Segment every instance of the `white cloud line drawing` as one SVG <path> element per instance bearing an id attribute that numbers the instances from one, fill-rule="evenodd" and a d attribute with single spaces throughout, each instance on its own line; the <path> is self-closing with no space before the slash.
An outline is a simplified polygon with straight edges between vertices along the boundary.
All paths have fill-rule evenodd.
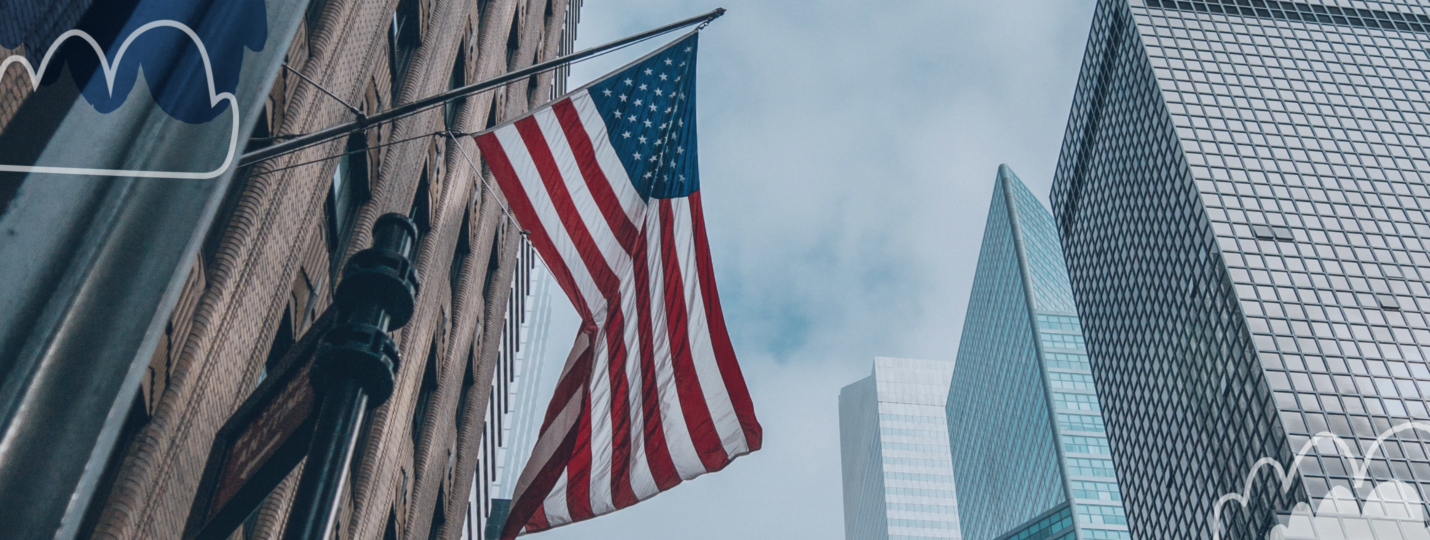
<path id="1" fill-rule="evenodd" d="M 1350 489 L 1340 485 L 1335 486 L 1323 497 L 1313 514 L 1309 504 L 1302 502 L 1297 504 L 1284 523 L 1278 524 L 1266 535 L 1266 540 L 1340 540 L 1347 539 L 1368 540 L 1376 538 L 1402 540 L 1430 540 L 1430 531 L 1424 521 L 1423 503 L 1416 488 L 1409 484 L 1394 479 L 1377 484 L 1365 498 L 1363 504 Z"/>
<path id="2" fill-rule="evenodd" d="M 32 89 L 37 90 L 50 61 L 57 48 L 68 39 L 77 37 L 88 43 L 97 55 L 106 80 L 108 92 L 112 98 L 115 75 L 127 49 L 138 37 L 151 29 L 165 27 L 177 29 L 187 35 L 197 46 L 204 66 L 211 107 L 217 106 L 220 101 L 228 100 L 232 113 L 232 129 L 227 155 L 222 165 L 213 171 L 194 173 L 180 172 L 35 166 L 23 166 L 0 164 L 0 171 L 9 172 L 37 173 L 184 179 L 210 179 L 218 176 L 228 169 L 233 162 L 239 135 L 240 116 L 236 97 L 230 92 L 217 93 L 213 78 L 213 71 L 205 44 L 189 26 L 175 20 L 157 20 L 139 27 L 122 43 L 111 65 L 97 41 L 85 31 L 74 29 L 64 32 L 53 42 L 43 58 L 37 72 L 23 55 L 8 56 L 0 64 L 0 77 L 4 76 L 11 64 L 20 64 L 31 78 Z"/>
<path id="3" fill-rule="evenodd" d="M 1365 475 L 1372 458 L 1379 450 L 1385 440 L 1395 434 L 1410 430 L 1419 430 L 1430 434 L 1430 424 L 1419 422 L 1407 422 L 1384 431 L 1368 448 L 1363 458 L 1359 459 L 1352 456 L 1350 448 L 1338 435 L 1325 431 L 1320 432 L 1305 443 L 1293 460 L 1291 466 L 1292 471 L 1289 475 L 1275 458 L 1262 458 L 1255 462 L 1247 476 L 1240 493 L 1228 493 L 1219 498 L 1214 506 L 1211 521 L 1213 540 L 1220 540 L 1222 506 L 1229 501 L 1236 501 L 1245 509 L 1253 482 L 1261 468 L 1268 465 L 1273 468 L 1281 482 L 1281 490 L 1283 494 L 1289 491 L 1300 464 L 1310 451 L 1321 441 L 1329 441 L 1335 444 L 1341 458 L 1348 462 L 1354 479 L 1353 487 L 1358 490 L 1365 481 Z"/>

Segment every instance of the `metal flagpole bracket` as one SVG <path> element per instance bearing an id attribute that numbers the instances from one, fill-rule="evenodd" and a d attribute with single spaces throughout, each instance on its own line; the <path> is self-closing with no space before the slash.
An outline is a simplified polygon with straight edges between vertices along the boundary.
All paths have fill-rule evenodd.
<path id="1" fill-rule="evenodd" d="M 708 26 L 712 22 L 725 14 L 726 10 L 723 8 L 717 8 L 711 12 L 710 11 L 709 17 L 699 24 L 696 29 L 698 31 L 702 30 Z"/>

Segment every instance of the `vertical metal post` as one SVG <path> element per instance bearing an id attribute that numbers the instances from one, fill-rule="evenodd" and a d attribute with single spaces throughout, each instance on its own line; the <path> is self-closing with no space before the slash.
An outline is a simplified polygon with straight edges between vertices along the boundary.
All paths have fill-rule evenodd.
<path id="1" fill-rule="evenodd" d="M 322 540 L 329 537 L 336 517 L 337 503 L 350 463 L 364 413 L 386 401 L 391 395 L 399 360 L 396 347 L 387 332 L 401 327 L 411 319 L 418 282 L 411 259 L 419 233 L 411 220 L 396 213 L 381 216 L 374 225 L 374 246 L 356 254 L 347 262 L 331 309 L 338 309 L 341 322 L 324 336 L 311 371 L 312 384 L 320 397 L 319 415 L 283 538 L 287 540 Z"/>

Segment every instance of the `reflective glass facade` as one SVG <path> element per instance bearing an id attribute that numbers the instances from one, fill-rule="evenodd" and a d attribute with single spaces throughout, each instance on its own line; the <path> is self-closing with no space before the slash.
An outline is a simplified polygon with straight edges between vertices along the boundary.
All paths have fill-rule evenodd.
<path id="1" fill-rule="evenodd" d="M 999 170 L 946 407 L 954 469 L 961 496 L 960 512 L 964 537 L 970 540 L 1019 539 L 1130 538 L 1098 401 L 1053 218 L 1006 165 Z"/>
<path id="2" fill-rule="evenodd" d="M 908 540 L 961 539 L 943 404 L 954 366 L 950 362 L 876 357 L 872 376 L 842 388 L 839 399 L 845 530 L 846 540 Z"/>
<path id="3" fill-rule="evenodd" d="M 1300 501 L 1313 504 L 1340 486 L 1366 501 L 1368 489 L 1398 479 L 1424 492 L 1430 482 L 1430 451 L 1413 431 L 1401 432 L 1374 454 L 1360 491 L 1346 462 L 1326 445 L 1301 462 L 1299 479 L 1283 494 L 1268 473 L 1252 479 L 1245 508 L 1233 502 L 1213 520 L 1217 498 L 1241 490 L 1256 459 L 1270 456 L 1287 467 L 1312 434 L 1326 430 L 1342 438 L 1353 457 L 1362 458 L 1380 432 L 1429 417 L 1424 396 L 1430 389 L 1425 312 L 1430 306 L 1426 288 L 1430 164 L 1425 156 L 1430 29 L 1426 6 L 1419 2 L 1222 0 L 1218 1 L 1103 0 L 1096 13 L 1051 196 L 1120 483 L 1132 532 L 1139 538 L 1261 538 Z"/>

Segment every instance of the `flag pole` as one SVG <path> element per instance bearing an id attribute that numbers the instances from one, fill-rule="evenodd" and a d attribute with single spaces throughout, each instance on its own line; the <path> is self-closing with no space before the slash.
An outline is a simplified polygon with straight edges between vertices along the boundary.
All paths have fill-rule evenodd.
<path id="1" fill-rule="evenodd" d="M 704 25 L 722 16 L 726 10 L 721 7 L 707 13 L 672 23 L 624 38 L 540 63 L 490 79 L 448 91 L 392 108 L 372 116 L 360 115 L 353 121 L 331 127 L 241 155 L 238 163 L 239 167 L 287 154 L 312 146 L 340 138 L 368 127 L 412 115 L 452 100 L 489 90 L 607 52 L 617 48 L 697 24 Z"/>

